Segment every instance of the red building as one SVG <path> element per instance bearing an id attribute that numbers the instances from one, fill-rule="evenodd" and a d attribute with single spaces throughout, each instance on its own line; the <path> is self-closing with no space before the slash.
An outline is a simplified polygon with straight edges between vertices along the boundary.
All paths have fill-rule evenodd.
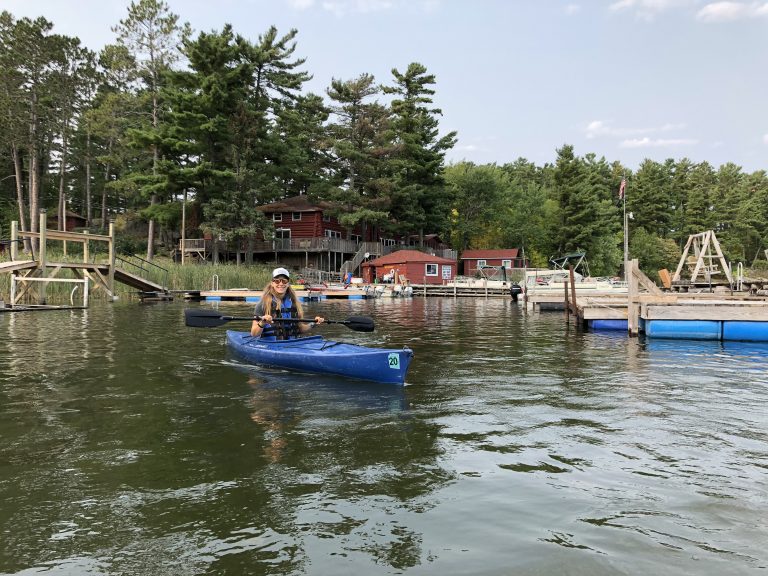
<path id="1" fill-rule="evenodd" d="M 445 281 L 452 281 L 456 275 L 456 261 L 432 255 L 416 250 L 400 250 L 363 263 L 361 267 L 364 282 L 372 283 L 377 278 L 379 282 L 388 281 L 399 283 L 409 282 L 416 284 L 441 284 Z"/>
<path id="2" fill-rule="evenodd" d="M 209 256 L 215 261 L 221 259 L 243 261 L 277 262 L 294 269 L 311 269 L 325 273 L 362 275 L 361 264 L 367 260 L 388 254 L 397 248 L 406 246 L 406 242 L 416 244 L 423 241 L 423 250 L 436 252 L 444 256 L 452 256 L 456 254 L 434 234 L 404 238 L 384 235 L 378 226 L 356 227 L 349 231 L 337 221 L 334 204 L 323 201 L 312 201 L 307 195 L 298 195 L 256 207 L 274 224 L 274 236 L 266 238 L 261 237 L 229 243 L 221 239 L 215 241 L 208 235 L 201 239 L 187 238 L 182 249 L 189 254 L 206 261 Z M 450 260 L 454 265 L 452 278 L 455 274 L 455 260 Z"/>
<path id="3" fill-rule="evenodd" d="M 77 228 L 82 228 L 86 226 L 86 218 L 67 209 L 65 216 L 65 231 L 73 231 Z M 47 220 L 47 228 L 49 229 L 58 230 L 58 214 L 51 214 Z"/>
<path id="4" fill-rule="evenodd" d="M 473 276 L 481 269 L 487 267 L 499 267 L 503 266 L 507 269 L 520 268 L 525 268 L 527 265 L 525 259 L 521 257 L 517 248 L 511 249 L 499 249 L 467 250 L 462 253 L 460 259 L 463 266 L 463 274 L 466 276 Z"/>

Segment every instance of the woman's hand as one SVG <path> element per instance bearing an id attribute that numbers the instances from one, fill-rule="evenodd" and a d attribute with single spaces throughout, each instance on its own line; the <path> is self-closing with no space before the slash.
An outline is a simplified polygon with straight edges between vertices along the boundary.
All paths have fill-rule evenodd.
<path id="1" fill-rule="evenodd" d="M 273 319 L 271 315 L 263 315 L 258 320 L 254 319 L 250 332 L 252 336 L 256 336 L 260 335 L 266 325 L 271 323 Z"/>
<path id="2" fill-rule="evenodd" d="M 316 316 L 314 321 L 316 325 L 317 324 L 321 324 L 325 322 L 325 320 L 324 318 L 320 316 Z"/>

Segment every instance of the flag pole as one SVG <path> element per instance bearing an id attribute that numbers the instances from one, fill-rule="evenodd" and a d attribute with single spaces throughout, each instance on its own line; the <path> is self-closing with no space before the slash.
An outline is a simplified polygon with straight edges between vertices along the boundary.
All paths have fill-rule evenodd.
<path id="1" fill-rule="evenodd" d="M 626 208 L 626 178 L 623 174 L 619 192 L 622 200 L 623 208 L 623 248 L 624 270 L 624 279 L 627 283 L 629 281 L 627 272 L 628 264 L 628 224 Z"/>

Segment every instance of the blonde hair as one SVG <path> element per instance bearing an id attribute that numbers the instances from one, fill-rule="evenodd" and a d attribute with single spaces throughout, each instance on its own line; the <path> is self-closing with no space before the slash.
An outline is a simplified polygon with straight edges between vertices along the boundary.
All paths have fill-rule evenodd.
<path id="1" fill-rule="evenodd" d="M 290 298 L 293 306 L 299 318 L 303 318 L 303 308 L 299 299 L 289 282 L 285 295 L 281 297 L 277 291 L 273 288 L 272 280 L 270 280 L 263 290 L 262 295 L 262 301 L 264 302 L 263 311 L 263 315 L 272 315 L 273 300 L 277 302 L 277 311 L 280 311 L 282 306 L 282 299 L 286 297 Z"/>

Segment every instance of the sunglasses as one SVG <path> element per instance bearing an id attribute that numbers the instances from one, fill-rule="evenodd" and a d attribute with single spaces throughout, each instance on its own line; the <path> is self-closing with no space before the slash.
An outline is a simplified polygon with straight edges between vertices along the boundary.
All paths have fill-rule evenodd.
<path id="1" fill-rule="evenodd" d="M 287 285 L 289 282 L 289 280 L 281 278 L 276 278 L 272 280 L 273 283 L 281 285 Z"/>

